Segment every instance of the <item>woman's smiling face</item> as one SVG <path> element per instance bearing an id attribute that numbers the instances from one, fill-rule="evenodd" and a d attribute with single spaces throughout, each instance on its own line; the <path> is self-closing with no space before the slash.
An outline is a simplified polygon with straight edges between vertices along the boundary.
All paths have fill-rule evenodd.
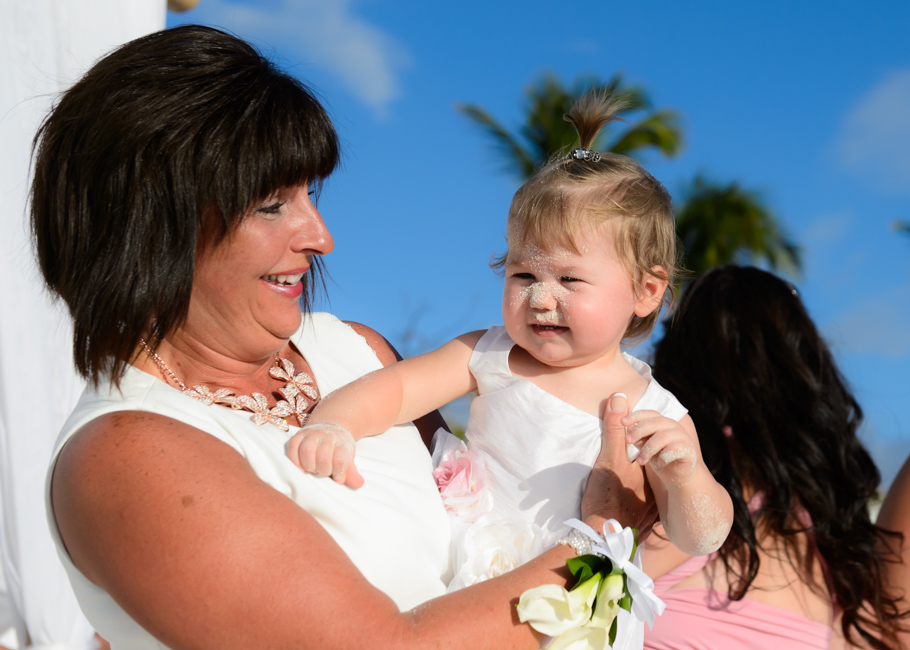
<path id="1" fill-rule="evenodd" d="M 213 332 L 213 327 L 220 330 L 218 337 L 226 341 L 235 355 L 260 355 L 262 349 L 278 349 L 299 327 L 301 320 L 299 300 L 303 289 L 302 278 L 312 266 L 313 257 L 328 254 L 334 248 L 334 242 L 304 184 L 279 190 L 260 204 L 218 245 L 203 246 L 197 255 L 191 300 L 185 328 Z"/>

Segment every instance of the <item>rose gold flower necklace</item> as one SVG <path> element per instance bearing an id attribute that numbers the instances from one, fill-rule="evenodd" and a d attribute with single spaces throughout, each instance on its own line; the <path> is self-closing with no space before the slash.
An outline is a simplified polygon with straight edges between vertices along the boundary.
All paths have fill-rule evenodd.
<path id="1" fill-rule="evenodd" d="M 276 356 L 276 365 L 269 369 L 269 376 L 287 382 L 279 391 L 286 399 L 277 401 L 274 407 L 269 407 L 267 397 L 261 393 L 255 392 L 251 395 L 234 395 L 233 391 L 223 388 L 212 391 L 206 386 L 201 384 L 188 388 L 171 370 L 158 354 L 152 351 L 144 339 L 140 339 L 140 343 L 149 357 L 155 362 L 164 377 L 171 380 L 183 393 L 207 405 L 221 404 L 229 406 L 235 410 L 244 410 L 253 413 L 251 420 L 259 426 L 269 423 L 286 432 L 290 429 L 286 418 L 291 415 L 296 417 L 300 426 L 304 426 L 309 416 L 309 411 L 319 400 L 319 392 L 311 377 L 305 372 L 296 373 L 291 360 Z"/>

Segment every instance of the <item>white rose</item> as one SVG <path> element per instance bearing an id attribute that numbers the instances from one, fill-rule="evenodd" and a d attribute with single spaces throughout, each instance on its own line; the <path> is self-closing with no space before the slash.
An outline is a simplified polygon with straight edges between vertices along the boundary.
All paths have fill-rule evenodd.
<path id="1" fill-rule="evenodd" d="M 495 514 L 482 517 L 466 529 L 455 559 L 457 571 L 449 590 L 457 589 L 501 575 L 523 564 L 540 554 L 542 550 L 542 529 L 535 524 L 514 520 L 501 520 Z"/>

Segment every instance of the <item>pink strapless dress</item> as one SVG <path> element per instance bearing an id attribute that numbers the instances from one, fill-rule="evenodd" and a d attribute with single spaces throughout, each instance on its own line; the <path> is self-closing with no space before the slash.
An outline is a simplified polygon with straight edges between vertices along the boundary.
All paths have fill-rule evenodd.
<path id="1" fill-rule="evenodd" d="M 655 592 L 667 605 L 663 615 L 657 618 L 652 630 L 645 629 L 644 650 L 828 650 L 832 630 L 830 626 L 806 618 L 798 614 L 766 604 L 747 599 L 731 602 L 725 593 L 699 588 L 671 589 L 680 581 L 702 569 L 715 555 L 693 557 L 655 581 Z"/>

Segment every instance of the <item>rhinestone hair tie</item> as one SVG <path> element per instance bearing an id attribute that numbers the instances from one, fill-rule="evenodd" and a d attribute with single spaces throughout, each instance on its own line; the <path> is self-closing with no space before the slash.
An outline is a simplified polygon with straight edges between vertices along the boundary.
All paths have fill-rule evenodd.
<path id="1" fill-rule="evenodd" d="M 574 159 L 587 161 L 590 162 L 597 162 L 601 160 L 601 153 L 590 150 L 586 148 L 576 148 L 570 152 L 569 157 Z"/>

